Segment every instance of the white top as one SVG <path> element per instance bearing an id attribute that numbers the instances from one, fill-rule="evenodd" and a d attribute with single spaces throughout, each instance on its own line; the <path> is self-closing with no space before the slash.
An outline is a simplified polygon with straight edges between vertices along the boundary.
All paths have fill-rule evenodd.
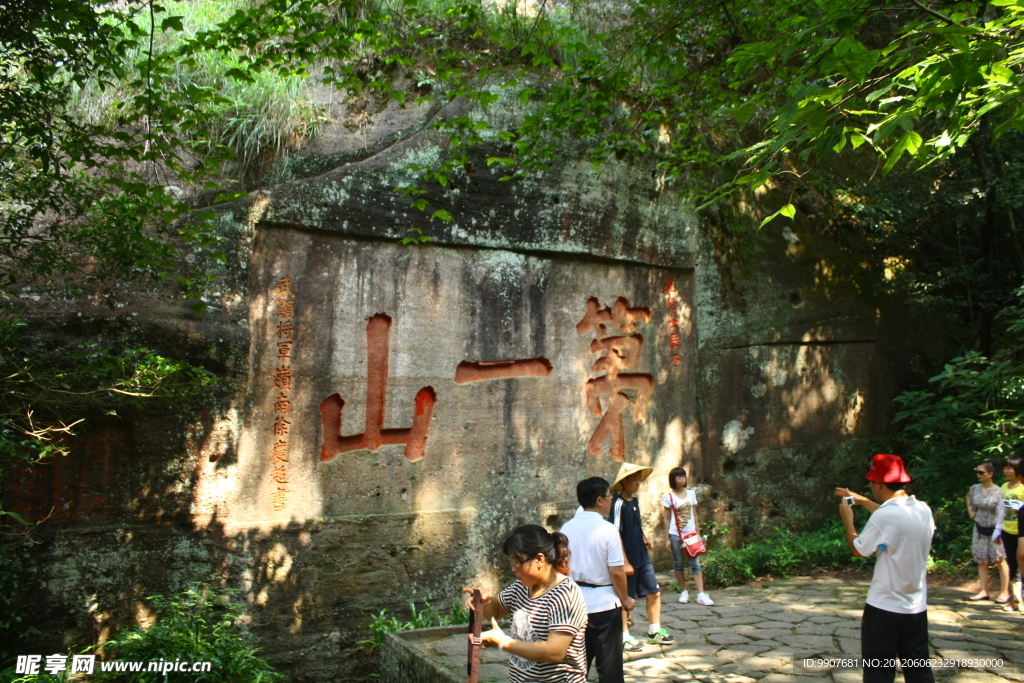
<path id="1" fill-rule="evenodd" d="M 613 588 L 609 567 L 625 565 L 620 536 L 614 525 L 608 522 L 597 512 L 581 510 L 560 529 L 568 537 L 570 552 L 570 576 L 577 584 L 588 583 L 599 587 L 580 586 L 589 613 L 597 613 L 613 609 L 621 604 Z"/>
<path id="2" fill-rule="evenodd" d="M 695 517 L 693 513 L 696 509 L 697 501 L 695 490 L 685 489 L 684 497 L 680 497 L 672 491 L 664 494 L 662 501 L 663 506 L 671 510 L 674 502 L 679 526 L 677 527 L 676 521 L 671 519 L 671 512 L 668 532 L 670 536 L 680 538 L 679 529 L 681 527 L 683 535 L 696 531 Z"/>
<path id="3" fill-rule="evenodd" d="M 927 561 L 935 526 L 931 510 L 928 505 L 912 496 L 899 496 L 888 500 L 872 513 L 862 532 L 853 542 L 860 555 L 869 556 L 877 550 L 879 552 L 866 602 L 879 609 L 899 614 L 917 614 L 927 610 Z"/>

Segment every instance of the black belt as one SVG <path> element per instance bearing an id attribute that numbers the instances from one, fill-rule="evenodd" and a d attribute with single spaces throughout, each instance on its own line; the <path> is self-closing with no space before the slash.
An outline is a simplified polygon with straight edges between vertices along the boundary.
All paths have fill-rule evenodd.
<path id="1" fill-rule="evenodd" d="M 580 581 L 576 581 L 577 585 L 585 587 L 591 587 L 595 588 L 600 587 L 612 587 L 613 584 L 596 584 L 588 583 Z"/>

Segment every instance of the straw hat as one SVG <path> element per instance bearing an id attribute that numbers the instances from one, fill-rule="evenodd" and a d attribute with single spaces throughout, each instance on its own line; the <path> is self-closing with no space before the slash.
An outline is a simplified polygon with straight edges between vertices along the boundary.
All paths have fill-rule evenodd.
<path id="1" fill-rule="evenodd" d="M 612 492 L 621 490 L 621 486 L 622 480 L 637 472 L 642 472 L 640 479 L 642 481 L 649 477 L 654 468 L 624 462 L 621 466 L 614 482 L 611 488 Z"/>

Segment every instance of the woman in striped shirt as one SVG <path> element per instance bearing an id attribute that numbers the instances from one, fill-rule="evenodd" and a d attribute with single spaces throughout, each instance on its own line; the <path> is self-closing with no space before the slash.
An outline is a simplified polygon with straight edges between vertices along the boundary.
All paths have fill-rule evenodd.
<path id="1" fill-rule="evenodd" d="M 550 533 L 540 526 L 528 525 L 516 529 L 503 544 L 517 580 L 500 592 L 495 601 L 490 595 L 483 596 L 483 619 L 500 618 L 511 615 L 512 621 L 509 637 L 498 629 L 482 634 L 482 643 L 506 650 L 510 656 L 510 683 L 585 683 L 587 674 L 584 641 L 587 618 L 587 608 L 578 585 L 567 576 L 569 557 L 568 539 L 560 532 Z"/>

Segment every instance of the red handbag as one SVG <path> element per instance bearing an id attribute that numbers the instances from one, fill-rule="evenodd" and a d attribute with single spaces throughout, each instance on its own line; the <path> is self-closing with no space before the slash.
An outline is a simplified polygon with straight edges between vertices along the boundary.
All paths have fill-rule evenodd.
<path id="1" fill-rule="evenodd" d="M 697 557 L 707 551 L 700 535 L 696 532 L 690 532 L 681 538 L 682 546 L 690 557 Z"/>
<path id="2" fill-rule="evenodd" d="M 679 520 L 674 500 L 674 496 L 670 493 L 669 498 L 674 520 L 675 521 L 681 544 L 688 556 L 693 557 L 697 557 L 706 552 L 706 548 L 700 535 L 695 531 L 683 535 L 679 524 Z"/>

